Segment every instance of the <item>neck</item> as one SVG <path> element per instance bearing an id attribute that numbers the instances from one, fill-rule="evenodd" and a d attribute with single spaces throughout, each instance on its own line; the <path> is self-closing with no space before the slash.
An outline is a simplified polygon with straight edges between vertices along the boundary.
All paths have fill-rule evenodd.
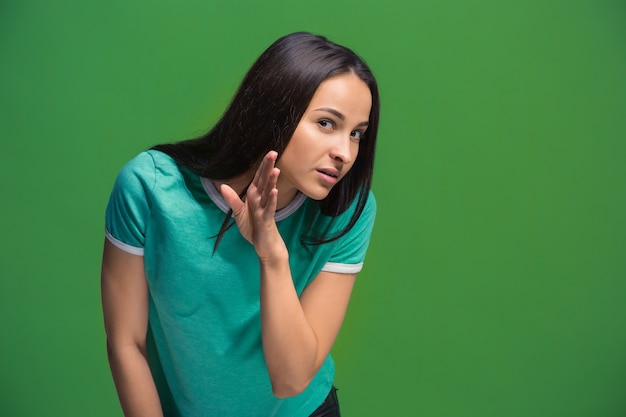
<path id="1" fill-rule="evenodd" d="M 251 182 L 254 176 L 254 171 L 250 171 L 231 179 L 223 181 L 212 180 L 213 186 L 219 191 L 220 184 L 225 184 L 231 187 L 239 196 Z M 278 192 L 277 211 L 287 206 L 294 199 L 297 194 L 297 189 L 285 186 L 281 187 L 280 176 L 277 185 Z M 280 191 L 282 187 L 283 192 Z"/>
<path id="2" fill-rule="evenodd" d="M 279 210 L 283 208 L 289 204 L 295 198 L 297 194 L 297 190 L 292 188 L 291 192 L 286 192 L 282 194 L 281 193 L 280 188 L 277 187 L 279 191 L 278 193 L 277 210 Z"/>

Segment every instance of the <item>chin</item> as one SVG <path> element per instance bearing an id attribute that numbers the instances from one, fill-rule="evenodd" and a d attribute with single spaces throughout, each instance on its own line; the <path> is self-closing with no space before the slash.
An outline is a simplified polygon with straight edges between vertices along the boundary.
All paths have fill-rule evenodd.
<path id="1" fill-rule="evenodd" d="M 329 195 L 330 191 L 330 189 L 325 189 L 305 190 L 303 189 L 299 191 L 304 194 L 309 198 L 319 201 L 324 199 Z"/>

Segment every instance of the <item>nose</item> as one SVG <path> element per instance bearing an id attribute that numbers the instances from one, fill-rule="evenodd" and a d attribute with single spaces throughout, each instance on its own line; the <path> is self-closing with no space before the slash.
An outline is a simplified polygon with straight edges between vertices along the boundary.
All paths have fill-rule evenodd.
<path id="1" fill-rule="evenodd" d="M 355 154 L 358 149 L 358 144 L 354 143 L 352 139 L 349 134 L 347 135 L 342 135 L 336 139 L 333 143 L 333 145 L 329 152 L 331 159 L 341 163 L 346 164 L 350 163 L 354 160 Z"/>

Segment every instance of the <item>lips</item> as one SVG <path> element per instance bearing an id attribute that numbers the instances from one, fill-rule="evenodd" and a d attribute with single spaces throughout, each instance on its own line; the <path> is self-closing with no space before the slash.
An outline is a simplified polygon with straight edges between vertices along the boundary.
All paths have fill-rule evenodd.
<path id="1" fill-rule="evenodd" d="M 321 181 L 328 186 L 333 186 L 339 181 L 340 171 L 332 168 L 323 168 L 316 170 Z"/>
<path id="2" fill-rule="evenodd" d="M 323 169 L 318 169 L 317 171 L 328 176 L 335 178 L 339 178 L 340 175 L 340 171 L 337 170 L 332 168 L 321 168 Z"/>

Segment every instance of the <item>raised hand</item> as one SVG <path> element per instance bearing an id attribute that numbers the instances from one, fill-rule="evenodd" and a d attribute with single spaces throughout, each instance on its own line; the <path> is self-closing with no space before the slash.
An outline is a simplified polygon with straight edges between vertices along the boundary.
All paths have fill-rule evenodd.
<path id="1" fill-rule="evenodd" d="M 277 206 L 278 192 L 276 185 L 280 170 L 275 167 L 277 152 L 271 151 L 266 154 L 258 168 L 252 181 L 247 190 L 245 198 L 242 200 L 230 186 L 223 184 L 219 187 L 222 195 L 233 211 L 236 222 L 240 232 L 244 238 L 254 245 L 256 251 L 261 258 L 269 258 L 281 251 L 286 251 L 284 243 L 278 231 L 274 218 Z"/>

